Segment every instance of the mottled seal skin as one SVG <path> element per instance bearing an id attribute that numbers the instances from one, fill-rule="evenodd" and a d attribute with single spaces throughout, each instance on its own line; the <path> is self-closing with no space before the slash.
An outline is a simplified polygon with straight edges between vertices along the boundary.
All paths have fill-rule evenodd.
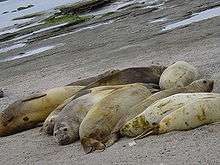
<path id="1" fill-rule="evenodd" d="M 176 94 L 159 100 L 152 104 L 144 111 L 140 114 L 135 117 L 125 124 L 121 130 L 121 134 L 128 137 L 134 137 L 138 136 L 138 138 L 143 137 L 155 128 L 159 123 L 163 117 L 184 106 L 189 103 L 199 99 L 211 98 L 216 96 L 216 94 L 212 93 L 179 93 L 181 94 Z"/>
<path id="2" fill-rule="evenodd" d="M 133 109 L 138 112 L 141 113 L 150 106 L 150 105 L 159 100 L 170 96 L 175 94 L 182 93 L 187 93 L 206 92 L 211 92 L 213 89 L 214 82 L 213 80 L 209 80 L 201 79 L 193 82 L 189 85 L 185 87 L 179 88 L 174 88 L 166 90 L 161 91 L 157 93 L 156 93 L 142 101 L 138 104 L 131 108 L 133 111 Z M 136 119 L 129 121 L 122 127 L 120 132 L 122 136 L 134 137 L 138 135 L 139 131 L 133 131 L 133 127 L 135 127 L 135 124 L 132 123 L 136 121 Z M 143 120 L 144 119 L 140 120 L 143 121 Z M 134 115 L 133 117 L 135 117 Z"/>
<path id="3" fill-rule="evenodd" d="M 120 127 L 120 123 L 123 123 L 123 120 L 129 118 L 129 115 L 137 115 L 135 111 L 130 111 L 130 107 L 131 107 L 150 96 L 151 93 L 144 85 L 137 83 L 133 84 L 129 84 L 124 87 L 113 92 L 94 105 L 83 120 L 80 126 L 79 130 L 80 140 L 82 145 L 85 152 L 88 153 L 92 152 L 96 150 L 103 150 L 107 147 L 111 145 L 118 140 L 118 133 L 119 129 L 116 127 Z"/>
<path id="4" fill-rule="evenodd" d="M 40 131 L 40 133 L 43 133 L 47 135 L 53 135 L 54 131 L 54 127 L 55 123 L 57 117 L 59 117 L 59 113 L 64 109 L 64 107 L 71 103 L 72 101 L 85 95 L 93 93 L 96 93 L 100 91 L 109 90 L 118 89 L 124 86 L 122 85 L 118 85 L 116 86 L 102 86 L 89 89 L 85 89 L 80 92 L 80 95 L 77 91 L 77 98 L 75 95 L 67 99 L 52 112 L 50 114 L 45 121 Z M 152 92 L 156 90 L 152 89 L 151 89 Z M 71 109 L 70 106 L 69 108 L 65 108 L 67 109 Z M 79 100 L 80 102 L 80 99 Z"/>
<path id="5" fill-rule="evenodd" d="M 21 100 L 19 100 L 10 105 L 0 113 L 0 136 L 4 136 L 8 135 L 28 129 L 35 127 L 40 123 L 44 121 L 47 117 L 55 108 L 61 104 L 67 99 L 73 95 L 78 91 L 84 87 L 82 86 L 70 86 L 68 87 L 60 87 L 51 89 L 41 94 L 37 94 L 33 95 Z"/>
<path id="6" fill-rule="evenodd" d="M 199 99 L 191 102 L 164 117 L 160 122 L 157 128 L 158 129 L 153 130 L 151 134 L 159 134 L 168 132 L 173 131 L 179 131 L 192 129 L 200 126 L 220 121 L 220 94 L 217 94 L 209 98 Z"/>
<path id="7" fill-rule="evenodd" d="M 170 66 L 166 69 L 165 69 L 160 78 L 159 84 L 161 89 L 168 89 L 172 88 L 183 87 L 188 85 L 197 79 L 197 69 L 193 66 L 186 62 L 182 61 L 179 61 Z"/>
<path id="8" fill-rule="evenodd" d="M 54 136 L 59 145 L 64 145 L 69 144 L 79 140 L 79 127 L 82 121 L 91 108 L 102 99 L 109 94 L 114 91 L 118 89 L 122 88 L 122 86 L 116 86 L 106 87 L 102 86 L 104 87 L 97 87 L 92 89 L 91 93 L 85 95 L 73 100 L 66 105 L 56 118 L 55 120 L 54 131 Z"/>

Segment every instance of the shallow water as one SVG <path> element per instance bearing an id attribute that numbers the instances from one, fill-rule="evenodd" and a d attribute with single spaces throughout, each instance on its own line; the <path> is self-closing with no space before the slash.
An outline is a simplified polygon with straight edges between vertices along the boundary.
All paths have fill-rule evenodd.
<path id="1" fill-rule="evenodd" d="M 47 11 L 66 4 L 81 1 L 79 0 L 24 0 L 26 1 L 20 0 L 10 0 L 6 1 L 0 2 L 0 21 L 1 19 L 0 25 L 0 29 L 5 27 L 12 26 L 12 25 L 24 22 L 28 21 L 26 20 L 28 19 L 23 20 L 19 20 L 13 21 L 13 19 L 19 17 L 24 16 L 30 14 Z M 11 11 L 13 11 L 20 7 L 28 6 L 29 5 L 33 5 L 35 6 L 26 9 L 14 12 Z M 4 14 L 3 13 L 8 11 L 8 13 Z"/>
<path id="2" fill-rule="evenodd" d="M 114 12 L 120 9 L 121 8 L 128 6 L 132 4 L 139 3 L 145 3 L 146 5 L 150 5 L 154 3 L 156 3 L 160 0 L 122 0 L 118 1 L 114 3 L 113 3 L 110 5 L 102 8 L 96 11 L 85 14 L 86 15 L 99 15 L 104 14 L 110 12 Z"/>
<path id="3" fill-rule="evenodd" d="M 198 13 L 193 14 L 191 18 L 186 19 L 172 24 L 167 25 L 162 31 L 164 31 L 171 30 L 176 28 L 181 27 L 188 25 L 192 23 L 201 21 L 215 17 L 220 16 L 220 7 L 216 7 L 216 8 L 209 9 Z"/>
<path id="4" fill-rule="evenodd" d="M 23 43 L 19 43 L 8 47 L 2 48 L 0 49 L 0 53 L 6 52 L 17 48 L 23 47 L 25 44 Z"/>
<path id="5" fill-rule="evenodd" d="M 162 18 L 156 19 L 151 21 L 150 23 L 153 23 L 164 22 L 168 20 L 168 18 L 164 17 Z"/>
<path id="6" fill-rule="evenodd" d="M 72 32 L 67 33 L 52 37 L 51 37 L 47 39 L 52 39 L 61 37 L 72 34 L 83 31 L 89 29 L 94 29 L 101 26 L 113 23 L 113 21 L 109 21 L 101 23 L 100 23 L 93 25 L 88 26 L 81 28 L 78 29 Z M 47 40 L 46 38 L 45 40 Z"/>
<path id="7" fill-rule="evenodd" d="M 42 47 L 25 52 L 27 53 L 16 55 L 17 56 L 12 56 L 5 58 L 1 60 L 0 61 L 1 62 L 5 62 L 12 61 L 18 59 L 19 59 L 30 56 L 40 53 L 41 53 L 48 50 L 52 49 L 58 46 L 62 46 L 64 44 L 56 44 L 58 45 L 54 45 Z"/>

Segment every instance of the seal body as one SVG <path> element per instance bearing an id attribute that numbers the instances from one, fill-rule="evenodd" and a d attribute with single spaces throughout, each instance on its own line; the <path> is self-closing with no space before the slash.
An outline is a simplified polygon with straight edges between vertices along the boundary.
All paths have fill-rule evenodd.
<path id="1" fill-rule="evenodd" d="M 130 111 L 131 107 L 151 95 L 151 92 L 145 87 L 141 84 L 135 83 L 137 84 L 129 84 L 124 87 L 113 92 L 104 98 L 100 101 L 88 112 L 86 116 L 83 120 L 80 126 L 79 130 L 80 140 L 84 150 L 87 153 L 97 150 L 103 150 L 107 147 L 111 145 L 118 139 L 117 135 L 118 135 L 117 129 L 116 129 L 119 123 L 130 114 L 136 114 L 136 111 Z"/>
<path id="2" fill-rule="evenodd" d="M 74 95 L 68 99 L 67 99 L 52 112 L 50 114 L 45 121 L 40 131 L 42 133 L 49 135 L 53 135 L 54 131 L 54 127 L 56 120 L 59 116 L 59 113 L 63 110 L 66 105 L 69 108 L 65 108 L 67 112 L 66 112 L 61 114 L 65 115 L 65 113 L 66 113 L 71 116 L 67 117 L 69 118 L 71 117 L 75 114 L 73 110 L 80 107 L 78 105 L 82 104 L 87 104 L 81 100 L 83 100 L 87 99 L 88 103 L 92 102 L 91 101 L 89 97 L 91 96 L 94 97 L 93 95 L 99 92 L 102 92 L 106 90 L 115 90 L 120 88 L 124 86 L 125 85 L 119 85 L 115 86 L 104 86 L 96 87 L 89 89 L 85 89 L 80 92 L 80 95 L 76 96 L 78 93 L 75 95 Z M 74 104 L 73 107 L 72 107 L 67 104 L 72 104 L 71 102 L 77 103 L 76 104 L 77 106 L 74 109 Z M 84 99 L 81 99 L 80 97 L 84 96 L 87 95 Z M 77 102 L 72 100 L 76 100 L 77 98 Z M 70 113 L 73 112 L 73 114 Z M 91 94 L 92 92 L 92 96 Z M 80 99 L 78 99 L 79 97 Z M 62 120 L 64 120 L 63 118 Z M 69 112 L 70 111 L 72 112 Z"/>
<path id="3" fill-rule="evenodd" d="M 112 69 L 114 70 L 109 70 L 101 74 L 95 76 L 80 80 L 73 82 L 67 85 L 68 86 L 86 86 L 94 82 L 103 78 L 104 77 L 106 77 L 112 75 L 120 70 L 116 70 Z"/>
<path id="4" fill-rule="evenodd" d="M 51 89 L 41 94 L 37 94 L 33 95 L 21 100 L 19 100 L 10 105 L 4 110 L 0 113 L 0 136 L 4 136 L 24 130 L 29 129 L 35 127 L 40 123 L 44 121 L 47 117 L 55 108 L 61 104 L 67 99 L 73 95 L 78 91 L 84 87 L 81 86 L 71 86 L 67 87 L 60 87 Z"/>
<path id="5" fill-rule="evenodd" d="M 179 61 L 170 66 L 166 69 L 165 69 L 160 78 L 159 84 L 161 89 L 168 89 L 172 88 L 183 87 L 188 85 L 194 81 L 197 77 L 197 71 L 195 67 L 186 62 L 182 61 Z"/>
<path id="6" fill-rule="evenodd" d="M 91 93 L 85 95 L 73 100 L 66 105 L 56 118 L 55 120 L 54 131 L 54 136 L 59 145 L 64 145 L 69 144 L 79 139 L 79 127 L 82 121 L 86 115 L 92 107 L 106 96 L 112 92 L 122 87 L 123 86 L 116 86 L 106 87 L 102 86 L 104 87 L 97 87 L 92 89 Z"/>
<path id="7" fill-rule="evenodd" d="M 182 93 L 187 93 L 206 92 L 211 92 L 213 89 L 214 82 L 213 80 L 209 80 L 201 79 L 202 80 L 197 80 L 193 82 L 189 85 L 185 87 L 179 88 L 174 88 L 158 92 L 143 100 L 139 103 L 131 108 L 133 112 L 134 111 L 139 112 L 139 114 L 143 112 L 146 109 L 152 104 L 161 99 L 171 96 L 175 94 Z M 127 136 L 130 137 L 134 137 L 138 135 L 141 131 L 143 127 L 145 127 L 144 117 L 141 116 L 140 119 L 138 116 L 138 120 L 135 119 L 127 122 L 121 129 L 121 135 Z M 131 117 L 134 118 L 135 116 Z M 136 132 L 135 130 L 136 128 Z"/>
<path id="8" fill-rule="evenodd" d="M 157 101 L 148 107 L 147 109 L 125 124 L 121 130 L 121 134 L 125 136 L 131 137 L 135 137 L 142 134 L 146 134 L 151 131 L 158 125 L 162 118 L 180 108 L 196 100 L 214 97 L 217 95 L 213 93 L 179 93 L 181 94 L 176 94 L 166 98 Z"/>
<path id="9" fill-rule="evenodd" d="M 166 116 L 160 121 L 157 131 L 153 132 L 157 134 L 164 133 L 177 130 L 187 130 L 192 129 L 198 127 L 202 125 L 208 124 L 220 121 L 220 94 L 216 94 L 216 95 L 209 98 L 204 98 L 198 99 L 189 103 Z"/>
<path id="10" fill-rule="evenodd" d="M 90 88 L 100 86 L 119 85 L 131 84 L 134 83 L 148 83 L 159 84 L 159 80 L 161 75 L 166 68 L 167 67 L 161 66 L 151 66 L 147 67 L 139 67 L 129 68 L 112 72 L 113 73 L 107 74 L 105 75 L 98 80 L 88 85 L 86 88 Z"/>

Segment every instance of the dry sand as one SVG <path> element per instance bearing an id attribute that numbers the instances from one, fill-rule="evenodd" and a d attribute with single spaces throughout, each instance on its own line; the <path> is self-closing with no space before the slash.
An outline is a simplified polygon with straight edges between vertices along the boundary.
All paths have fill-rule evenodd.
<path id="1" fill-rule="evenodd" d="M 48 51 L 33 56 L 3 64 L 0 64 L 0 86 L 4 91 L 6 96 L 0 100 L 0 108 L 3 109 L 10 103 L 21 97 L 26 96 L 34 92 L 46 89 L 64 85 L 79 79 L 98 74 L 112 68 L 121 68 L 139 66 L 145 66 L 156 64 L 168 65 L 178 60 L 184 60 L 196 66 L 201 73 L 201 77 L 208 78 L 220 72 L 220 17 L 216 17 L 173 30 L 164 32 L 161 32 L 162 28 L 192 11 L 206 8 L 213 5 L 218 6 L 220 2 L 212 0 L 177 1 L 169 1 L 162 7 L 152 12 L 144 12 L 148 9 L 137 9 L 128 15 L 116 19 L 113 23 L 101 26 L 94 29 L 90 29 L 62 37 L 33 43 L 24 48 L 25 49 L 48 45 L 63 43 L 64 45 Z M 85 164 L 89 165 L 108 164 L 220 164 L 220 124 L 214 124 L 201 127 L 193 130 L 181 132 L 174 132 L 158 136 L 152 136 L 136 141 L 136 146 L 129 146 L 130 139 L 122 139 L 111 147 L 107 148 L 104 152 L 85 155 L 78 142 L 67 146 L 60 146 L 54 141 L 53 137 L 47 137 L 39 134 L 39 128 L 34 129 L 6 137 L 0 137 L 0 164 Z M 165 16 L 168 20 L 161 22 L 150 23 L 151 21 Z M 217 82 L 214 90 L 220 92 Z"/>

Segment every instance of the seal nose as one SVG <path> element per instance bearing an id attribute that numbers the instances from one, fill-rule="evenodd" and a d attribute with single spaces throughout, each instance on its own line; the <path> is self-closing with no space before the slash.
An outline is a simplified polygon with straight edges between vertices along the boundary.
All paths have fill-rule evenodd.
<path id="1" fill-rule="evenodd" d="M 70 144 L 70 140 L 71 141 L 69 136 L 67 135 L 61 135 L 60 137 L 56 136 L 58 144 L 61 145 L 65 145 Z M 57 133 L 57 135 L 58 135 L 58 134 Z"/>
<path id="2" fill-rule="evenodd" d="M 63 128 L 59 128 L 54 134 L 55 137 L 59 145 L 66 145 L 71 143 L 71 137 L 69 136 L 67 131 L 69 130 L 65 127 Z"/>

